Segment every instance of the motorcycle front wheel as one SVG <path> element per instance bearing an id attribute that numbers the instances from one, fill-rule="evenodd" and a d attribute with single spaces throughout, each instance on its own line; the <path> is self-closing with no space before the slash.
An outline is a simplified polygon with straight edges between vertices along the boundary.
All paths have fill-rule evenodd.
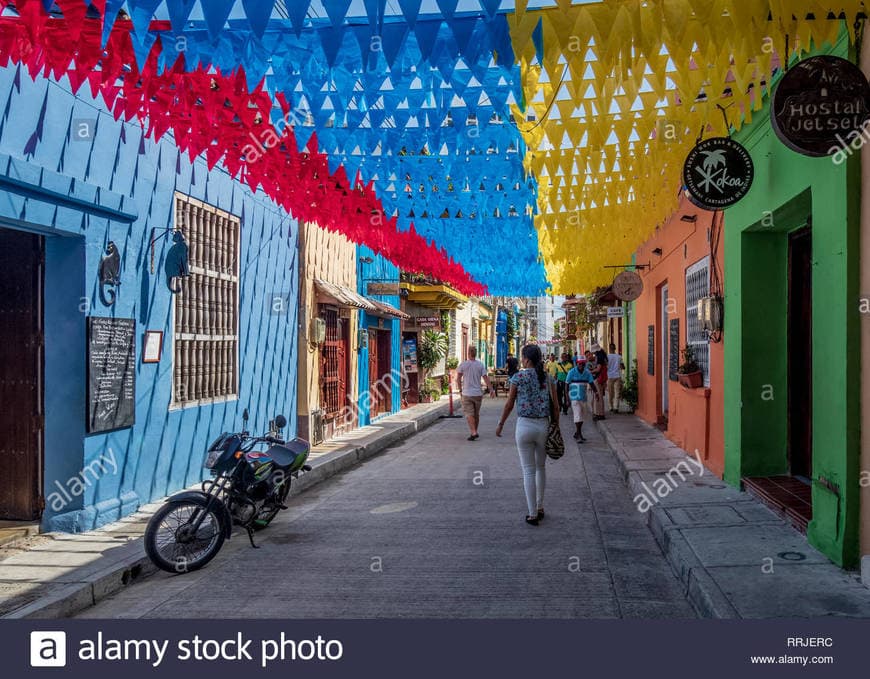
<path id="1" fill-rule="evenodd" d="M 165 571 L 179 574 L 198 570 L 207 564 L 220 550 L 225 538 L 221 518 L 214 507 L 206 510 L 206 500 L 185 499 L 166 503 L 152 517 L 147 526 L 144 537 L 146 553 L 156 566 Z M 202 521 L 194 532 L 194 525 L 204 513 Z"/>

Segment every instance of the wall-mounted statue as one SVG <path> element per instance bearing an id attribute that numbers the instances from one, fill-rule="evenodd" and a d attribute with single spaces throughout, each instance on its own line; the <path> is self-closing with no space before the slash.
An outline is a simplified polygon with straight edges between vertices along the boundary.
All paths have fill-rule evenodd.
<path id="1" fill-rule="evenodd" d="M 109 241 L 106 247 L 106 252 L 100 261 L 98 273 L 100 286 L 99 291 L 101 300 L 105 306 L 112 306 L 116 300 L 116 292 L 115 288 L 120 284 L 120 273 L 121 263 L 119 251 L 113 241 Z"/>
<path id="2" fill-rule="evenodd" d="M 169 290 L 174 293 L 178 293 L 182 291 L 181 283 L 177 283 L 174 279 L 178 277 L 187 277 L 190 275 L 189 264 L 189 247 L 181 231 L 174 231 L 172 236 L 173 244 L 170 248 L 166 256 L 165 267 L 166 280 Z"/>

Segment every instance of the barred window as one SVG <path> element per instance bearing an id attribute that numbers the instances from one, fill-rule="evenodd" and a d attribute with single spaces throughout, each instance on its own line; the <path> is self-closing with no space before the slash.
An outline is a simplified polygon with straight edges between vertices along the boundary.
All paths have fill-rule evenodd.
<path id="1" fill-rule="evenodd" d="M 319 304 L 319 314 L 326 324 L 326 338 L 320 349 L 320 372 L 321 406 L 325 419 L 332 419 L 338 416 L 342 408 L 348 403 L 349 345 L 349 320 L 340 318 L 339 309 L 331 305 Z"/>
<path id="2" fill-rule="evenodd" d="M 175 194 L 175 229 L 183 232 L 189 247 L 190 277 L 180 279 L 180 292 L 174 296 L 174 333 L 173 406 L 178 407 L 201 405 L 231 399 L 238 395 L 239 252 L 240 222 L 235 216 L 182 194 Z"/>
<path id="3" fill-rule="evenodd" d="M 710 383 L 709 368 L 710 364 L 709 337 L 698 318 L 698 302 L 709 295 L 709 258 L 704 258 L 690 267 L 686 271 L 686 334 L 687 344 L 693 347 L 696 360 L 703 373 L 704 385 L 709 387 Z"/>

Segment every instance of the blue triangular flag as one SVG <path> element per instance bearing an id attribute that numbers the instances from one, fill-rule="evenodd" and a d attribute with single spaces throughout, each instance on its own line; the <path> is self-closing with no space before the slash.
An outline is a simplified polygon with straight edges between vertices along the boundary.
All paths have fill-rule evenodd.
<path id="1" fill-rule="evenodd" d="M 449 20 L 453 18 L 458 4 L 458 0 L 437 0 L 437 4 L 444 18 Z"/>
<path id="2" fill-rule="evenodd" d="M 346 16 L 352 0 L 322 0 L 322 3 L 326 12 L 329 17 L 331 22 L 334 27 L 338 27 L 342 25 Z"/>
<path id="3" fill-rule="evenodd" d="M 403 23 L 390 23 L 383 27 L 382 37 L 383 49 L 388 65 L 392 67 L 403 44 L 408 31 L 407 26 Z"/>
<path id="4" fill-rule="evenodd" d="M 430 57 L 442 23 L 439 18 L 434 20 L 418 21 L 414 31 L 423 60 L 428 61 Z"/>
<path id="5" fill-rule="evenodd" d="M 274 6 L 276 0 L 241 0 L 249 23 L 254 34 L 259 38 L 263 36 Z"/>
<path id="6" fill-rule="evenodd" d="M 287 13 L 296 33 L 297 37 L 300 36 L 304 26 L 310 4 L 310 0 L 294 0 L 289 3 L 284 3 Z"/>
<path id="7" fill-rule="evenodd" d="M 176 33 L 180 33 L 184 31 L 186 27 L 186 23 L 196 1 L 197 0 L 166 0 L 166 5 L 173 31 Z"/>
<path id="8" fill-rule="evenodd" d="M 403 15 L 410 28 L 413 28 L 416 24 L 420 9 L 421 0 L 398 0 Z"/>
<path id="9" fill-rule="evenodd" d="M 211 39 L 215 40 L 223 30 L 234 4 L 236 0 L 211 0 L 201 4 L 205 22 Z"/>

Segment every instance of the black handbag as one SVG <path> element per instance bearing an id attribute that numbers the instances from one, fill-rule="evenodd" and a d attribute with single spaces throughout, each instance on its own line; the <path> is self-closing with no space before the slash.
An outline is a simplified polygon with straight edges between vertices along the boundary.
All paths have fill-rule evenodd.
<path id="1" fill-rule="evenodd" d="M 551 420 L 549 427 L 545 448 L 546 453 L 548 457 L 554 460 L 560 459 L 565 454 L 565 447 L 563 437 L 562 438 L 558 416 L 555 420 Z M 552 398 L 550 398 L 551 406 L 552 411 Z"/>

